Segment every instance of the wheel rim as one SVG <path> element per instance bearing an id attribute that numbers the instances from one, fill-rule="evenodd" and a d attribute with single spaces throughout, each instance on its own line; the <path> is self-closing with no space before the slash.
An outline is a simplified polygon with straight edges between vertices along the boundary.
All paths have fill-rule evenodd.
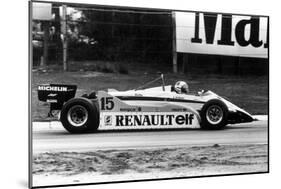
<path id="1" fill-rule="evenodd" d="M 213 124 L 213 125 L 217 124 L 221 122 L 223 118 L 223 111 L 221 107 L 217 105 L 213 105 L 209 107 L 206 112 L 206 117 L 209 123 Z"/>
<path id="2" fill-rule="evenodd" d="M 75 127 L 79 127 L 83 125 L 87 122 L 88 118 L 88 112 L 85 107 L 84 107 L 80 105 L 74 105 L 76 106 L 72 106 L 69 110 L 67 114 L 67 119 L 69 123 Z"/>

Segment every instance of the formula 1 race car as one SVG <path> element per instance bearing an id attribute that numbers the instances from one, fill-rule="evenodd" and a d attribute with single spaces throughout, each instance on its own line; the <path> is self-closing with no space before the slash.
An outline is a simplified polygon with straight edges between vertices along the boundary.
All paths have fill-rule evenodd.
<path id="1" fill-rule="evenodd" d="M 60 120 L 65 129 L 71 133 L 84 133 L 93 132 L 97 130 L 146 129 L 181 128 L 223 129 L 228 124 L 240 123 L 253 121 L 252 116 L 247 112 L 211 91 L 200 91 L 195 93 L 179 94 L 175 91 L 173 86 L 169 85 L 165 86 L 164 77 L 162 74 L 161 77 L 153 81 L 148 83 L 140 88 L 126 91 L 119 91 L 109 88 L 107 92 L 103 91 L 94 92 L 74 98 L 76 92 L 77 86 L 73 85 L 69 85 L 51 84 L 38 86 L 38 100 L 50 103 L 50 110 L 49 115 L 53 115 L 53 111 L 60 111 Z M 159 87 L 140 89 L 157 80 L 162 80 L 162 86 Z"/>

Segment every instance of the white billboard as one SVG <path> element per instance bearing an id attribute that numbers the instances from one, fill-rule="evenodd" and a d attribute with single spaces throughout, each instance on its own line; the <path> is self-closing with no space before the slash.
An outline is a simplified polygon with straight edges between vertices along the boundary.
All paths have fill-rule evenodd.
<path id="1" fill-rule="evenodd" d="M 176 48 L 177 52 L 187 53 L 210 54 L 234 56 L 268 58 L 268 17 L 223 14 L 192 12 L 175 12 L 176 34 Z"/>
<path id="2" fill-rule="evenodd" d="M 32 19 L 35 20 L 43 20 L 47 21 L 52 19 L 52 4 L 50 3 L 43 3 L 33 2 L 32 5 Z"/>

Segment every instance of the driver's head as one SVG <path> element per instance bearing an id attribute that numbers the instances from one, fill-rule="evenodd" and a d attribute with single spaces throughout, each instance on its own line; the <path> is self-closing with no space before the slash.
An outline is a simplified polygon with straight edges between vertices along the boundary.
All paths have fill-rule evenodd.
<path id="1" fill-rule="evenodd" d="M 179 94 L 183 94 L 181 93 L 186 94 L 189 92 L 189 88 L 187 83 L 183 81 L 177 81 L 174 87 L 175 91 Z"/>

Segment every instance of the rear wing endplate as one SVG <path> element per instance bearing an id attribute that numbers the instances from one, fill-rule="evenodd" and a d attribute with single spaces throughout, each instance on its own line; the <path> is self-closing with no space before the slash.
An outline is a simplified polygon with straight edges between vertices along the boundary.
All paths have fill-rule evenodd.
<path id="1" fill-rule="evenodd" d="M 51 110 L 60 110 L 65 102 L 66 102 L 72 98 L 74 98 L 77 88 L 77 86 L 75 85 L 55 84 L 45 84 L 43 85 L 39 85 L 37 89 L 38 91 L 38 97 L 39 101 L 47 102 L 51 104 Z"/>

